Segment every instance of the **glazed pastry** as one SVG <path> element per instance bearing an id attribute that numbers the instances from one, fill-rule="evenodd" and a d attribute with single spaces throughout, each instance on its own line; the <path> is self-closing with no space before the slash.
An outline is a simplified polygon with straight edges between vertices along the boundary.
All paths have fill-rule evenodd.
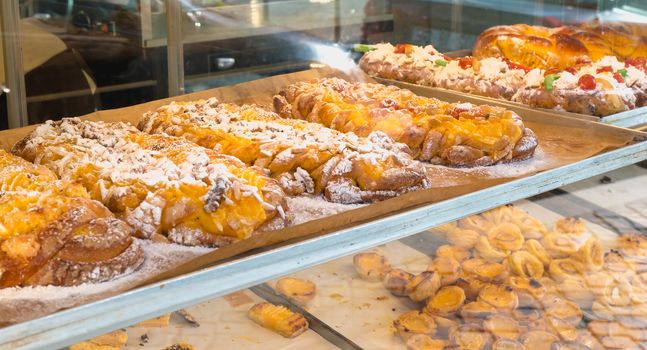
<path id="1" fill-rule="evenodd" d="M 462 247 L 455 246 L 449 245 L 440 245 L 436 250 L 436 257 L 449 257 L 454 259 L 462 263 L 464 261 L 470 258 L 471 254 L 470 251 Z"/>
<path id="2" fill-rule="evenodd" d="M 515 340 L 508 339 L 502 338 L 503 339 L 499 339 L 492 344 L 492 350 L 525 350 L 525 348 L 522 344 Z"/>
<path id="3" fill-rule="evenodd" d="M 483 322 L 484 329 L 488 331 L 492 334 L 498 339 L 503 338 L 505 339 L 516 340 L 521 332 L 521 328 L 516 320 L 508 316 L 497 314 L 491 316 Z"/>
<path id="4" fill-rule="evenodd" d="M 492 341 L 491 336 L 479 326 L 474 324 L 464 324 L 452 328 L 449 332 L 449 337 L 450 343 L 458 349 L 475 350 L 487 349 Z"/>
<path id="5" fill-rule="evenodd" d="M 293 338 L 308 330 L 309 326 L 308 322 L 303 315 L 293 312 L 284 306 L 278 306 L 265 302 L 254 305 L 248 312 L 248 317 L 261 326 L 279 334 L 284 337 L 289 338 Z"/>
<path id="6" fill-rule="evenodd" d="M 68 286 L 106 281 L 134 270 L 143 262 L 144 256 L 140 245 L 131 238 L 132 228 L 122 221 L 117 219 L 101 204 L 92 200 L 84 188 L 74 181 L 59 180 L 53 172 L 42 166 L 38 166 L 0 150 L 0 187 L 2 191 L 0 198 L 0 271 L 0 288 L 6 287 L 40 285 Z"/>
<path id="7" fill-rule="evenodd" d="M 13 151 L 27 159 L 50 168 L 63 178 L 76 180 L 85 187 L 93 199 L 101 201 L 113 212 L 133 227 L 139 237 L 149 238 L 155 234 L 162 234 L 173 242 L 189 245 L 219 246 L 247 237 L 277 216 L 279 221 L 283 221 L 285 195 L 276 182 L 257 170 L 247 167 L 235 158 L 220 155 L 212 151 L 196 147 L 191 143 L 178 138 L 144 134 L 124 123 L 109 124 L 72 118 L 43 124 L 14 146 Z"/>
<path id="8" fill-rule="evenodd" d="M 623 281 L 630 280 L 636 273 L 634 264 L 627 260 L 617 251 L 612 250 L 604 254 L 604 259 L 603 270 L 611 274 L 615 279 L 619 281 Z"/>
<path id="9" fill-rule="evenodd" d="M 403 270 L 399 269 L 392 269 L 386 274 L 384 278 L 384 282 L 386 289 L 390 291 L 393 295 L 398 296 L 407 296 L 406 287 L 412 280 L 414 277 L 414 275 Z"/>
<path id="10" fill-rule="evenodd" d="M 182 137 L 199 145 L 238 158 L 245 163 L 269 170 L 271 176 L 278 179 L 283 189 L 291 195 L 323 193 L 330 202 L 353 203 L 384 199 L 417 189 L 426 188 L 429 184 L 422 167 L 409 156 L 407 147 L 393 142 L 381 132 L 363 134 L 363 139 L 351 134 L 344 134 L 324 127 L 318 124 L 286 119 L 253 105 L 239 105 L 220 103 L 215 97 L 204 101 L 172 103 L 145 114 L 138 127 L 145 132 Z"/>
<path id="11" fill-rule="evenodd" d="M 435 99 L 418 96 L 409 91 L 392 86 L 364 83 L 352 83 L 335 78 L 291 84 L 273 99 L 275 108 L 282 117 L 307 120 L 344 132 L 353 132 L 359 136 L 366 136 L 375 131 L 382 131 L 398 142 L 408 145 L 416 159 L 437 164 L 456 166 L 484 166 L 504 162 L 523 160 L 531 157 L 538 142 L 532 131 L 524 125 L 520 117 L 511 111 L 491 106 L 475 106 L 468 103 L 452 104 Z"/>
<path id="12" fill-rule="evenodd" d="M 475 245 L 475 252 L 477 257 L 488 261 L 497 263 L 502 261 L 508 255 L 506 251 L 501 250 L 492 245 L 491 241 L 485 236 L 480 236 Z"/>
<path id="13" fill-rule="evenodd" d="M 444 350 L 446 343 L 444 340 L 434 339 L 426 335 L 421 334 L 417 334 L 410 337 L 409 338 L 406 343 L 408 350 Z"/>
<path id="14" fill-rule="evenodd" d="M 555 341 L 557 342 L 552 343 L 550 349 L 553 350 L 592 350 L 589 347 L 577 341 Z"/>
<path id="15" fill-rule="evenodd" d="M 570 235 L 553 232 L 545 235 L 542 240 L 542 244 L 551 257 L 555 259 L 561 258 L 565 258 L 569 257 L 573 255 L 577 252 L 579 247 L 577 238 L 570 236 Z"/>
<path id="16" fill-rule="evenodd" d="M 460 278 L 456 281 L 456 285 L 463 289 L 466 295 L 466 299 L 473 301 L 477 299 L 478 295 L 483 287 L 489 284 L 478 279 L 471 275 L 466 275 L 463 271 Z"/>
<path id="17" fill-rule="evenodd" d="M 546 269 L 549 265 L 551 260 L 550 254 L 546 250 L 542 243 L 534 239 L 529 239 L 524 242 L 523 249 L 528 252 L 535 256 L 544 266 Z"/>
<path id="18" fill-rule="evenodd" d="M 590 309 L 591 306 L 596 297 L 595 293 L 590 288 L 585 281 L 587 277 L 582 278 L 572 278 L 561 281 L 557 286 L 558 291 L 562 294 L 568 299 L 578 304 L 582 308 Z"/>
<path id="19" fill-rule="evenodd" d="M 583 315 L 582 311 L 577 304 L 567 300 L 560 298 L 545 309 L 546 317 L 554 317 L 569 323 L 576 327 L 582 319 Z"/>
<path id="20" fill-rule="evenodd" d="M 577 257 L 582 263 L 584 270 L 589 271 L 596 271 L 600 270 L 603 266 L 604 262 L 604 254 L 603 249 L 597 237 L 591 235 L 577 253 Z"/>
<path id="21" fill-rule="evenodd" d="M 463 305 L 466 299 L 464 290 L 459 287 L 455 286 L 448 286 L 442 288 L 434 295 L 429 299 L 424 310 L 429 314 L 441 316 L 447 316 L 454 315 Z"/>
<path id="22" fill-rule="evenodd" d="M 562 339 L 566 341 L 575 341 L 578 336 L 578 332 L 576 327 L 567 321 L 554 316 L 546 315 L 546 321 L 548 326 L 551 331 L 556 334 Z"/>
<path id="23" fill-rule="evenodd" d="M 507 259 L 509 265 L 512 272 L 518 276 L 530 278 L 539 278 L 543 276 L 544 272 L 544 266 L 540 260 L 532 254 L 528 252 L 524 251 L 516 251 L 510 255 Z"/>
<path id="24" fill-rule="evenodd" d="M 584 223 L 580 218 L 576 217 L 563 217 L 565 218 L 558 219 L 555 223 L 555 231 L 559 233 L 578 235 L 582 234 L 586 231 L 586 227 Z"/>
<path id="25" fill-rule="evenodd" d="M 477 214 L 462 218 L 457 221 L 457 226 L 460 228 L 475 231 L 484 236 L 494 225 L 494 223 L 487 219 L 483 216 Z"/>
<path id="26" fill-rule="evenodd" d="M 539 301 L 541 299 L 546 295 L 547 289 L 543 284 L 536 279 L 516 276 L 513 276 L 508 279 L 507 283 L 517 294 L 519 301 L 519 308 L 541 308 Z"/>
<path id="27" fill-rule="evenodd" d="M 475 301 L 466 304 L 461 308 L 460 313 L 461 317 L 465 322 L 474 323 L 480 323 L 485 319 L 497 313 L 498 311 L 495 307 L 487 303 L 479 301 Z"/>
<path id="28" fill-rule="evenodd" d="M 461 266 L 466 274 L 484 282 L 490 282 L 503 281 L 507 278 L 508 274 L 507 266 L 499 263 L 489 262 L 483 259 L 477 258 L 473 259 L 464 260 Z"/>
<path id="29" fill-rule="evenodd" d="M 313 299 L 316 293 L 316 286 L 312 281 L 289 277 L 285 277 L 278 280 L 276 284 L 276 290 L 281 294 L 300 305 L 305 305 Z"/>
<path id="30" fill-rule="evenodd" d="M 449 332 L 454 328 L 459 326 L 461 324 L 454 318 L 443 317 L 436 315 L 430 315 L 436 323 L 437 327 L 437 336 L 442 337 L 449 338 Z"/>
<path id="31" fill-rule="evenodd" d="M 524 238 L 518 226 L 510 223 L 502 223 L 493 227 L 488 231 L 487 236 L 490 243 L 494 248 L 505 251 L 516 251 L 522 248 L 524 242 Z"/>
<path id="32" fill-rule="evenodd" d="M 528 349 L 539 350 L 550 350 L 551 344 L 559 339 L 556 335 L 542 330 L 532 330 L 524 333 L 520 335 L 519 339 L 522 344 Z"/>
<path id="33" fill-rule="evenodd" d="M 458 229 L 458 228 L 446 233 L 446 237 L 450 244 L 461 248 L 470 249 L 474 247 L 477 243 L 480 237 L 480 233 L 474 230 L 464 229 Z"/>
<path id="34" fill-rule="evenodd" d="M 436 324 L 432 317 L 422 312 L 416 310 L 412 310 L 400 315 L 393 323 L 394 328 L 398 334 L 405 342 L 412 336 L 418 334 L 433 336 L 436 331 Z"/>
<path id="35" fill-rule="evenodd" d="M 384 256 L 373 252 L 358 253 L 353 257 L 353 261 L 355 269 L 361 278 L 371 281 L 382 281 L 387 273 L 391 270 L 391 267 Z"/>
<path id="36" fill-rule="evenodd" d="M 595 61 L 606 56 L 614 56 L 622 60 L 630 58 L 647 57 L 647 40 L 643 37 L 615 29 L 609 26 L 593 25 L 578 27 L 567 26 L 552 28 L 522 24 L 516 24 L 491 27 L 482 32 L 477 39 L 473 49 L 473 54 L 479 58 L 499 56 L 529 67 L 544 68 L 557 68 L 564 69 L 585 61 Z"/>
<path id="37" fill-rule="evenodd" d="M 406 287 L 405 291 L 409 298 L 415 302 L 421 302 L 433 296 L 441 286 L 441 275 L 435 272 L 425 271 L 413 277 Z"/>
<path id="38" fill-rule="evenodd" d="M 484 302 L 488 303 L 502 311 L 511 311 L 519 305 L 518 297 L 515 291 L 511 287 L 502 285 L 492 285 L 492 284 L 484 287 L 479 293 L 478 300 Z"/>
<path id="39" fill-rule="evenodd" d="M 427 271 L 432 271 L 438 273 L 441 277 L 441 286 L 449 285 L 455 283 L 459 276 L 460 268 L 461 264 L 456 259 L 449 257 L 436 257 L 427 268 Z"/>
<path id="40" fill-rule="evenodd" d="M 578 261 L 570 258 L 564 259 L 556 259 L 552 260 L 549 266 L 549 273 L 551 277 L 556 281 L 561 282 L 568 279 L 581 279 L 584 275 L 584 268 L 582 264 Z"/>

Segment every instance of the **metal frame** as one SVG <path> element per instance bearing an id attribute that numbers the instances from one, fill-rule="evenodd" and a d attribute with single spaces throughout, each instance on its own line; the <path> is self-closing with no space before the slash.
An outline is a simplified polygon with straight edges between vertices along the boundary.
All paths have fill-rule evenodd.
<path id="1" fill-rule="evenodd" d="M 167 54 L 168 76 L 168 93 L 169 97 L 184 94 L 185 87 L 184 78 L 184 56 L 182 36 L 182 13 L 181 0 L 166 0 L 166 17 L 167 39 Z"/>
<path id="2" fill-rule="evenodd" d="M 26 99 L 23 59 L 21 46 L 19 0 L 2 0 L 0 3 L 0 14 L 1 18 L 3 41 L 3 46 L 5 81 L 5 85 L 9 90 L 7 93 L 7 101 L 8 123 L 9 128 L 15 128 L 28 125 L 28 119 Z"/>
<path id="3" fill-rule="evenodd" d="M 420 232 L 426 229 L 510 202 L 536 195 L 565 185 L 647 159 L 647 142 L 644 141 L 598 155 L 582 161 L 438 203 L 426 205 L 318 237 L 287 245 L 253 255 L 241 258 L 172 279 L 142 287 L 110 298 L 9 327 L 0 330 L 0 349 L 27 349 L 58 348 L 125 326 L 264 282 L 271 279 L 316 265 Z"/>

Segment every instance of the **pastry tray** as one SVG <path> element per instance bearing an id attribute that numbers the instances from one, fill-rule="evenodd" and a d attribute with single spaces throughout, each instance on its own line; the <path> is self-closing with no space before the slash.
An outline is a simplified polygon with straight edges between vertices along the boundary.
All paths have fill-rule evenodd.
<path id="1" fill-rule="evenodd" d="M 453 102 L 470 102 L 476 104 L 483 104 L 498 105 L 515 111 L 524 110 L 530 110 L 541 111 L 551 115 L 558 115 L 592 121 L 600 122 L 621 127 L 632 128 L 647 124 L 647 106 L 634 109 L 618 113 L 603 117 L 599 117 L 576 113 L 539 108 L 533 108 L 527 105 L 520 103 L 465 93 L 441 88 L 431 87 L 388 79 L 374 77 L 375 80 L 386 85 L 393 85 L 408 89 L 420 95 L 442 99 Z"/>
<path id="2" fill-rule="evenodd" d="M 525 198 L 647 159 L 647 134 L 641 132 L 541 111 L 524 108 L 522 115 L 525 121 L 546 138 L 544 149 L 563 150 L 561 163 L 529 173 L 509 172 L 494 178 L 485 178 L 471 174 L 470 183 L 446 188 L 419 191 L 277 231 L 261 234 L 209 253 L 176 269 L 142 282 L 139 287 L 114 296 L 39 318 L 0 329 L 0 349 L 56 349 L 109 331 L 240 290 L 269 280 L 414 234 L 438 225 L 514 201 Z M 349 74 L 326 68 L 267 78 L 247 83 L 190 94 L 111 111 L 100 111 L 86 117 L 93 120 L 130 121 L 138 119 L 142 112 L 153 109 L 172 100 L 192 100 L 214 96 L 229 102 L 253 102 L 268 106 L 271 102 L 272 93 L 290 83 L 322 77 L 339 76 L 354 80 L 371 80 L 360 72 Z M 0 132 L 0 147 L 7 148 L 34 127 Z M 448 94 L 446 98 L 459 99 L 456 94 Z M 506 169 L 517 169 L 510 165 L 501 165 Z"/>

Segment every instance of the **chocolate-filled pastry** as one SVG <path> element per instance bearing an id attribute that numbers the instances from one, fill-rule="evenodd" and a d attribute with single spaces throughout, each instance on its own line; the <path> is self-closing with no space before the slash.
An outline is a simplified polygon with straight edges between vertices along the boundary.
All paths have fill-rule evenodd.
<path id="1" fill-rule="evenodd" d="M 276 181 L 266 176 L 258 170 L 246 166 L 237 159 L 198 147 L 183 139 L 167 136 L 145 134 L 125 123 L 110 123 L 82 121 L 76 117 L 43 124 L 14 146 L 13 151 L 26 159 L 46 166 L 63 178 L 75 180 L 82 184 L 94 199 L 102 202 L 114 213 L 133 227 L 139 237 L 149 238 L 155 234 L 162 234 L 174 242 L 187 245 L 220 246 L 248 237 L 277 216 L 281 222 L 285 209 L 285 195 Z"/>
<path id="2" fill-rule="evenodd" d="M 352 132 L 360 136 L 366 136 L 375 131 L 382 131 L 398 142 L 406 143 L 416 159 L 437 164 L 456 166 L 485 166 L 503 162 L 517 161 L 531 158 L 538 143 L 535 135 L 514 112 L 498 107 L 484 105 L 478 106 L 467 103 L 450 103 L 416 95 L 410 91 L 391 86 L 366 83 L 352 83 L 336 78 L 327 78 L 313 81 L 296 83 L 287 87 L 274 97 L 274 109 L 285 118 L 301 119 L 322 124 L 327 127 L 344 132 Z"/>
<path id="3" fill-rule="evenodd" d="M 0 150 L 0 226 L 0 287 L 43 285 L 68 286 L 107 281 L 134 270 L 143 262 L 144 256 L 140 245 L 131 238 L 133 231 L 128 224 L 114 217 L 110 211 L 98 202 L 91 200 L 90 196 L 78 182 L 69 180 L 59 180 L 55 174 L 47 168 L 33 164 Z"/>
<path id="4" fill-rule="evenodd" d="M 314 123 L 284 119 L 257 106 L 220 103 L 215 97 L 204 101 L 172 103 L 145 114 L 138 127 L 145 132 L 182 137 L 199 145 L 237 158 L 249 165 L 267 169 L 272 177 L 277 179 L 284 190 L 291 195 L 323 193 L 329 201 L 344 203 L 354 203 L 386 199 L 407 192 L 428 187 L 429 181 L 422 166 L 410 158 L 406 145 L 395 143 L 381 131 L 358 136 L 335 131 Z"/>

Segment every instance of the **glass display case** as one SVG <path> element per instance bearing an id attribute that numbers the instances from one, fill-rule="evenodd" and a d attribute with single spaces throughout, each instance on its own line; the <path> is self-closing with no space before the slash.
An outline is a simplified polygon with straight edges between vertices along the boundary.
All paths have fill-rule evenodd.
<path id="1" fill-rule="evenodd" d="M 647 66 L 647 4 L 642 1 L 318 0 L 9 0 L 0 2 L 0 130 L 0 163 L 0 349 L 315 349 L 647 349 L 647 132 Z"/>

